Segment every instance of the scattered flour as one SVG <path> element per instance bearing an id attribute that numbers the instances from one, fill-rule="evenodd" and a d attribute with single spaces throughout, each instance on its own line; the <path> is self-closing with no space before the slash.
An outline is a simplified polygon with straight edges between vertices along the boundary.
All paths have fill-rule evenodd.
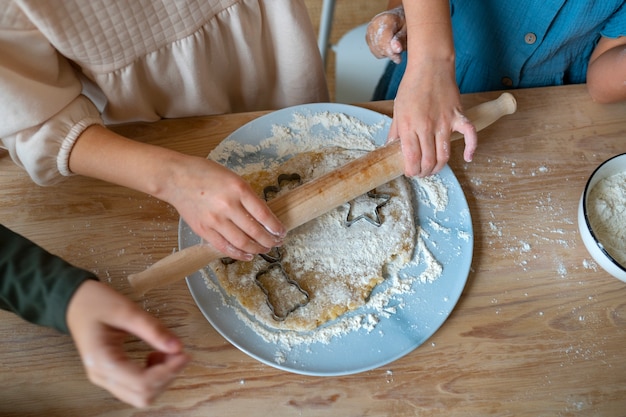
<path id="1" fill-rule="evenodd" d="M 227 264 L 218 259 L 209 265 L 228 294 L 234 294 L 239 303 L 260 322 L 271 328 L 302 331 L 317 328 L 320 324 L 336 318 L 347 311 L 356 309 L 363 305 L 372 289 L 385 278 L 391 264 L 405 265 L 414 255 L 416 228 L 412 202 L 415 195 L 411 182 L 402 176 L 377 188 L 374 196 L 362 195 L 296 228 L 287 234 L 279 254 L 279 262 L 285 277 L 290 276 L 311 295 L 309 302 L 298 307 L 303 295 L 289 286 L 282 286 L 286 291 L 282 296 L 275 296 L 268 304 L 268 295 L 259 290 L 257 274 L 266 275 L 268 260 L 260 255 L 250 262 Z M 276 171 L 255 172 L 244 177 L 261 196 L 263 188 L 283 174 L 296 173 L 303 182 L 316 178 L 363 155 L 360 151 L 333 148 L 325 152 L 301 153 L 290 159 Z M 276 198 L 296 187 L 297 183 L 283 183 L 275 192 Z M 273 318 L 278 304 L 278 311 L 288 311 L 295 305 L 295 309 L 280 320 Z M 281 286 L 274 286 L 270 293 L 275 294 Z M 348 220 L 355 221 L 349 226 L 345 225 Z M 378 220 L 383 221 L 378 225 L 371 224 Z"/>
<path id="2" fill-rule="evenodd" d="M 517 235 L 510 232 L 509 223 L 516 223 L 515 218 L 499 219 L 493 211 L 488 214 L 491 220 L 487 222 L 487 227 L 488 244 L 498 250 L 497 256 L 508 257 L 512 258 L 515 263 L 525 271 L 530 270 L 534 263 L 544 258 L 546 244 L 551 252 L 556 248 L 570 249 L 576 246 L 576 233 L 565 230 L 562 225 L 576 225 L 575 221 L 568 215 L 571 211 L 561 198 L 555 198 L 551 192 L 539 192 L 534 195 L 532 200 L 515 206 L 514 210 L 530 210 L 542 218 L 542 222 L 535 222 L 522 225 L 523 235 Z M 480 188 L 476 189 L 474 193 L 482 198 L 489 198 L 495 200 L 506 198 L 505 193 L 509 188 L 508 181 L 496 179 L 492 182 L 482 181 Z M 564 278 L 568 275 L 568 270 L 577 268 L 560 257 L 562 252 L 558 252 L 553 259 L 554 270 L 557 275 Z M 550 168 L 546 166 L 540 166 L 538 172 L 542 174 L 550 172 Z M 535 170 L 523 171 L 524 175 L 534 176 Z M 499 171 L 495 178 L 500 178 Z M 523 174 L 520 168 L 519 175 Z"/>
<path id="3" fill-rule="evenodd" d="M 227 166 L 240 174 L 255 172 L 279 165 L 293 155 L 331 146 L 368 151 L 375 149 L 374 134 L 384 128 L 384 124 L 369 125 L 355 118 L 342 114 L 327 112 L 307 114 L 295 114 L 291 123 L 272 126 L 271 135 L 256 145 L 241 144 L 236 141 L 223 141 L 208 157 Z M 266 341 L 278 347 L 274 359 L 279 364 L 287 361 L 286 353 L 296 345 L 317 343 L 328 344 L 332 339 L 360 329 L 370 332 L 374 331 L 381 318 L 389 317 L 404 307 L 402 298 L 397 295 L 410 294 L 415 283 L 432 283 L 442 275 L 443 267 L 431 253 L 424 242 L 429 237 L 420 229 L 417 234 L 415 252 L 411 264 L 420 265 L 423 270 L 418 276 L 409 275 L 406 271 L 408 265 L 402 266 L 402 274 L 397 268 L 388 270 L 386 280 L 373 292 L 364 309 L 342 316 L 311 331 L 278 330 L 265 327 L 246 313 L 243 308 L 234 308 L 232 299 L 226 296 L 206 270 L 202 271 L 208 287 L 221 295 L 224 305 L 230 305 L 242 321 Z M 446 210 L 448 203 L 448 188 L 437 175 L 426 178 L 411 178 L 420 193 L 419 202 L 431 206 L 436 213 Z M 460 236 L 469 240 L 470 236 L 465 232 L 457 231 Z M 260 155 L 256 160 L 250 155 Z M 439 225 L 439 231 L 444 229 Z"/>
<path id="4" fill-rule="evenodd" d="M 294 114 L 292 121 L 286 125 L 273 125 L 269 136 L 255 145 L 242 143 L 235 141 L 223 141 L 209 154 L 209 158 L 228 166 L 237 172 L 256 172 L 269 168 L 272 164 L 277 165 L 295 154 L 319 150 L 320 148 L 333 146 L 346 149 L 370 151 L 377 148 L 372 136 L 384 128 L 384 121 L 373 125 L 367 124 L 356 118 L 343 114 L 325 111 L 311 114 Z M 254 155 L 259 155 L 256 161 Z"/>
<path id="5" fill-rule="evenodd" d="M 597 264 L 592 260 L 583 259 L 583 267 L 586 269 L 590 269 L 596 271 L 597 271 Z"/>
<path id="6" fill-rule="evenodd" d="M 385 282 L 384 290 L 376 292 L 370 298 L 366 306 L 369 311 L 361 314 L 347 314 L 314 330 L 303 332 L 299 331 L 270 329 L 249 316 L 242 308 L 232 308 L 239 319 L 252 329 L 267 342 L 276 345 L 278 349 L 275 357 L 276 363 L 283 363 L 285 359 L 285 352 L 298 345 L 317 343 L 328 344 L 335 338 L 360 329 L 372 332 L 382 317 L 387 318 L 404 307 L 403 298 L 395 296 L 411 294 L 413 285 L 417 282 L 424 283 L 431 283 L 441 276 L 443 267 L 426 247 L 423 237 L 419 236 L 417 240 L 416 250 L 418 254 L 411 264 L 404 265 L 407 267 L 424 262 L 427 266 L 425 270 L 417 276 L 412 276 L 398 273 L 398 271 L 389 271 L 389 275 Z M 227 298 L 222 290 L 208 274 L 207 269 L 201 271 L 210 290 L 217 292 L 221 296 L 223 304 L 232 307 L 232 298 Z M 390 305 L 392 300 L 398 304 Z"/>

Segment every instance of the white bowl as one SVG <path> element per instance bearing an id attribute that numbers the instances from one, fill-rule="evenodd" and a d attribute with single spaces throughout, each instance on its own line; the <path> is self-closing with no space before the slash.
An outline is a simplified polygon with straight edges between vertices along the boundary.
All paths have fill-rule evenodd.
<path id="1" fill-rule="evenodd" d="M 587 182 L 579 203 L 578 214 L 578 224 L 581 237 L 589 253 L 598 264 L 608 273 L 626 283 L 626 266 L 621 264 L 609 254 L 593 229 L 590 223 L 588 216 L 587 200 L 590 192 L 595 185 L 601 180 L 610 176 L 621 173 L 626 172 L 626 153 L 613 157 L 602 163 L 592 174 Z"/>

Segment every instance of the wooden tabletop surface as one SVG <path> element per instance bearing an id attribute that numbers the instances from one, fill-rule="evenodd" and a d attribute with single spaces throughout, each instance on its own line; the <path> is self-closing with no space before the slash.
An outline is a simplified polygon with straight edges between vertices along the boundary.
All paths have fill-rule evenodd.
<path id="1" fill-rule="evenodd" d="M 462 161 L 462 141 L 455 142 L 450 165 L 461 184 L 469 204 L 474 230 L 474 257 L 464 292 L 448 320 L 428 341 L 404 357 L 378 369 L 348 376 L 330 377 L 304 376 L 272 368 L 239 351 L 212 329 L 195 304 L 184 281 L 151 291 L 144 298 L 134 294 L 126 278 L 176 250 L 178 215 L 172 207 L 147 195 L 97 181 L 74 176 L 57 187 L 39 188 L 7 157 L 0 158 L 0 222 L 56 254 L 94 273 L 171 327 L 182 339 L 193 360 L 167 392 L 150 409 L 134 410 L 88 382 L 70 337 L 27 323 L 8 312 L 0 312 L 0 415 L 91 416 L 440 416 L 617 416 L 626 414 L 626 285 L 603 271 L 591 258 L 578 235 L 577 207 L 585 182 L 596 166 L 613 155 L 626 152 L 626 104 L 602 105 L 592 103 L 583 85 L 514 91 L 519 110 L 479 133 L 479 148 L 472 164 Z M 115 129 L 130 137 L 203 157 L 234 129 L 265 113 L 248 113 L 125 125 Z M 462 96 L 466 108 L 498 96 L 496 92 Z M 128 344 L 129 354 L 139 356 L 149 350 L 145 345 L 131 339 Z M 392 102 L 364 103 L 364 106 L 390 115 Z"/>

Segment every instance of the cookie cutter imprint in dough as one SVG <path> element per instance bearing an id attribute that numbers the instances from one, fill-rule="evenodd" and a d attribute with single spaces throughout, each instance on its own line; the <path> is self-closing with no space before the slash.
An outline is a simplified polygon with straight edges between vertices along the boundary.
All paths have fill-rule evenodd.
<path id="1" fill-rule="evenodd" d="M 282 252 L 279 247 L 275 247 L 265 254 L 259 254 L 269 265 L 255 274 L 255 282 L 264 293 L 267 305 L 270 309 L 273 318 L 277 321 L 283 321 L 294 311 L 308 304 L 310 300 L 310 294 L 300 286 L 297 281 L 290 278 L 284 270 L 281 263 L 282 259 Z M 389 202 L 391 195 L 383 193 L 376 193 L 375 189 L 349 202 L 349 209 L 344 222 L 345 227 L 349 227 L 359 220 L 364 220 L 377 227 L 381 226 L 383 222 L 380 216 L 380 208 Z M 286 183 L 295 183 L 295 187 L 301 184 L 301 176 L 296 173 L 279 175 L 275 185 L 266 186 L 263 190 L 263 198 L 267 201 L 278 194 Z M 379 201 L 373 209 L 373 213 L 363 212 L 357 216 L 353 215 L 356 199 L 369 198 Z M 286 302 L 280 297 L 289 293 L 296 294 L 292 303 Z M 235 260 L 226 257 L 221 259 L 224 265 L 233 264 Z M 277 280 L 282 281 L 282 285 L 271 286 L 267 280 Z"/>

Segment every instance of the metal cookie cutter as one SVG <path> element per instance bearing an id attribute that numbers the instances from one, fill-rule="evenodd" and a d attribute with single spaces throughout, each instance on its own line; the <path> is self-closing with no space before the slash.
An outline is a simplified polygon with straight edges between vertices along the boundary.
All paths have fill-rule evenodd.
<path id="1" fill-rule="evenodd" d="M 281 264 L 282 256 L 282 250 L 278 247 L 274 247 L 267 253 L 258 255 L 269 264 L 266 268 L 259 271 L 255 276 L 255 282 L 263 292 L 266 298 L 266 303 L 270 309 L 273 317 L 276 321 L 283 321 L 294 311 L 301 307 L 307 305 L 310 300 L 309 294 L 295 281 L 288 277 Z M 280 192 L 285 183 L 295 182 L 297 186 L 301 184 L 301 176 L 295 172 L 291 174 L 282 174 L 278 176 L 276 185 L 266 186 L 263 190 L 263 197 L 267 201 L 274 197 Z M 225 266 L 236 262 L 230 258 L 222 258 L 221 261 Z M 275 280 L 273 286 L 270 280 Z"/>
<path id="2" fill-rule="evenodd" d="M 273 247 L 268 253 L 264 254 L 259 254 L 265 261 L 271 264 L 272 263 L 280 262 L 282 259 L 282 252 L 280 248 L 278 247 Z"/>
<path id="3" fill-rule="evenodd" d="M 372 199 L 383 200 L 375 206 L 373 210 L 373 217 L 371 213 L 363 212 L 355 217 L 353 213 L 356 199 L 365 198 L 361 196 L 349 202 L 349 210 L 344 223 L 347 227 L 349 227 L 356 222 L 362 219 L 379 228 L 382 224 L 379 209 L 389 202 L 391 195 L 383 193 L 376 193 L 375 189 L 366 193 L 366 196 Z"/>
<path id="4" fill-rule="evenodd" d="M 255 276 L 255 283 L 263 292 L 266 299 L 266 303 L 270 309 L 273 317 L 276 321 L 283 321 L 295 310 L 308 304 L 310 297 L 307 291 L 302 288 L 299 284 L 288 276 L 281 265 L 282 255 L 282 251 L 279 247 L 275 247 L 265 254 L 259 254 L 269 265 L 264 269 L 260 270 Z M 230 265 L 236 261 L 231 258 L 222 258 L 221 261 L 224 265 Z M 276 280 L 273 284 L 269 280 Z"/>
<path id="5" fill-rule="evenodd" d="M 290 174 L 281 174 L 278 176 L 276 185 L 266 186 L 263 190 L 263 195 L 265 200 L 268 201 L 272 198 L 279 193 L 284 184 L 290 182 L 294 182 L 298 185 L 302 184 L 301 183 L 301 176 L 296 173 Z"/>
<path id="6" fill-rule="evenodd" d="M 275 247 L 268 253 L 259 255 L 270 265 L 265 269 L 260 271 L 256 274 L 255 279 L 256 284 L 261 288 L 266 298 L 266 302 L 272 313 L 273 318 L 278 321 L 284 321 L 290 313 L 308 304 L 310 297 L 307 291 L 301 288 L 297 282 L 288 277 L 280 262 L 282 259 L 282 252 L 280 248 Z M 275 185 L 266 186 L 263 190 L 264 199 L 268 201 L 281 191 L 285 183 L 292 183 L 301 184 L 301 176 L 296 173 L 290 174 L 279 174 Z M 279 279 L 280 283 L 271 287 L 263 283 L 267 276 L 270 279 Z"/>
<path id="7" fill-rule="evenodd" d="M 282 254 L 279 247 L 274 247 L 268 253 L 264 254 L 259 254 L 266 262 L 271 263 L 278 262 L 282 259 Z M 229 257 L 224 257 L 219 259 L 223 265 L 228 265 L 232 264 L 236 262 L 236 260 Z"/>
<path id="8" fill-rule="evenodd" d="M 272 317 L 277 321 L 283 321 L 293 312 L 299 308 L 307 305 L 310 300 L 308 292 L 301 288 L 297 282 L 289 278 L 279 261 L 271 264 L 265 269 L 257 273 L 255 277 L 255 282 L 261 289 L 266 297 L 266 302 L 272 313 Z M 265 279 L 278 280 L 273 287 Z"/>

